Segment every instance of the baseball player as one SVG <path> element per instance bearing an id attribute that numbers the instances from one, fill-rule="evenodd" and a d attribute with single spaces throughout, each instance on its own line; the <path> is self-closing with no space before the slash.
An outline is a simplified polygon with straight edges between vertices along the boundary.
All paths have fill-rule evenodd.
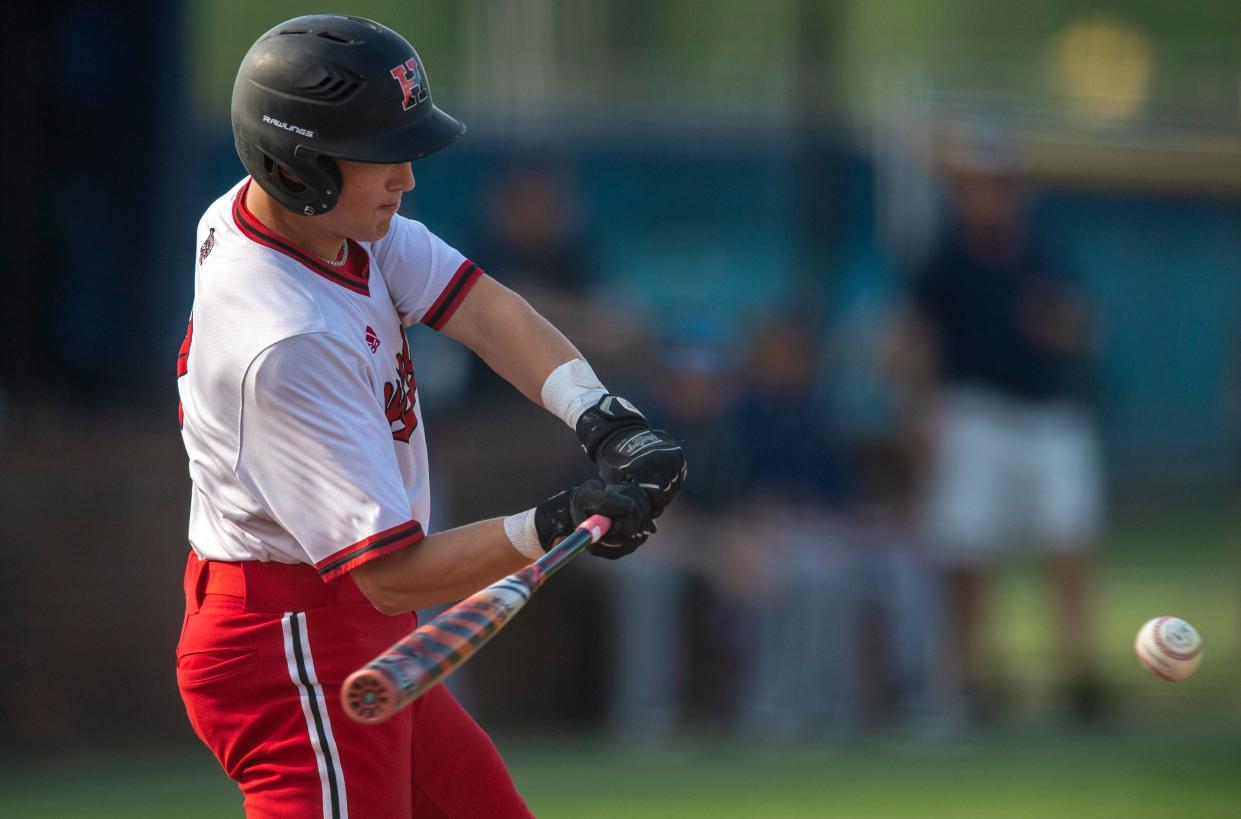
<path id="1" fill-rule="evenodd" d="M 591 513 L 609 516 L 614 526 L 593 553 L 610 558 L 628 554 L 644 542 L 686 476 L 683 453 L 666 432 L 653 431 L 631 403 L 608 393 L 576 349 L 526 303 L 420 224 L 397 215 L 403 193 L 414 187 L 411 163 L 460 139 L 465 126 L 433 105 L 422 63 L 405 39 L 377 23 L 354 17 L 315 15 L 292 19 L 261 36 L 244 58 L 234 87 L 231 125 L 247 176 L 207 209 L 198 226 L 194 306 L 178 362 L 181 424 L 192 481 L 185 619 L 177 650 L 178 684 L 194 729 L 242 790 L 249 817 L 509 817 L 530 815 L 490 740 L 441 685 L 382 726 L 362 726 L 343 717 L 338 690 L 345 676 L 414 628 L 413 609 L 457 600 L 529 563 Z M 430 492 L 421 414 L 405 328 L 419 321 L 467 345 L 516 388 L 573 427 L 603 477 L 561 493 L 524 512 L 428 534 Z"/>

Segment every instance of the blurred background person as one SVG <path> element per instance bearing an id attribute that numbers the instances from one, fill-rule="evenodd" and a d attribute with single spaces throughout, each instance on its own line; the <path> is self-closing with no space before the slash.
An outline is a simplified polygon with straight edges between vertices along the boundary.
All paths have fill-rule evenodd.
<path id="1" fill-rule="evenodd" d="M 591 244 L 599 239 L 588 231 L 588 218 L 570 161 L 553 156 L 537 159 L 517 155 L 505 162 L 479 196 L 474 229 L 480 266 L 505 286 L 518 291 L 553 324 L 575 334 L 582 352 L 619 369 L 632 365 L 632 349 L 645 329 L 641 321 L 609 306 L 602 291 L 607 279 Z M 469 388 L 473 396 L 503 397 L 508 388 L 481 363 L 474 364 Z"/>
<path id="2" fill-rule="evenodd" d="M 1089 403 L 1088 382 L 1096 323 L 1082 293 L 1031 233 L 1026 217 L 1026 200 L 1013 146 L 991 125 L 965 125 L 948 133 L 942 149 L 942 174 L 950 216 L 936 247 L 914 278 L 906 327 L 906 364 L 925 389 L 925 527 L 943 572 L 947 610 L 950 675 L 964 706 L 976 718 L 1003 708 L 996 686 L 1004 680 L 993 645 L 989 644 L 995 569 L 1014 547 L 1031 545 L 1046 561 L 1063 684 L 1068 707 L 1081 720 L 1099 716 L 1102 705 L 1096 666 L 1093 564 L 1103 515 L 1102 474 L 1099 446 Z"/>
<path id="3" fill-rule="evenodd" d="M 732 677 L 736 658 L 723 654 L 726 633 L 738 625 L 737 612 L 726 609 L 713 582 L 721 563 L 720 543 L 741 537 L 756 543 L 759 535 L 737 510 L 744 479 L 741 467 L 745 452 L 741 439 L 748 432 L 735 426 L 737 393 L 747 387 L 731 339 L 722 321 L 704 311 L 671 317 L 650 349 L 650 362 L 663 380 L 661 391 L 640 396 L 653 424 L 682 430 L 687 457 L 701 463 L 678 498 L 678 504 L 659 519 L 659 537 L 664 546 L 648 560 L 633 561 L 608 581 L 614 652 L 610 662 L 612 689 L 608 719 L 613 735 L 629 743 L 654 746 L 667 743 L 695 721 L 718 720 L 727 700 L 735 693 Z"/>
<path id="4" fill-rule="evenodd" d="M 597 273 L 592 269 L 585 244 L 582 207 L 573 187 L 571 175 L 564 163 L 546 159 L 525 161 L 514 160 L 496 176 L 481 200 L 480 252 L 490 259 L 497 278 L 513 289 L 525 286 L 533 288 L 532 301 L 583 298 L 597 281 Z"/>
<path id="5" fill-rule="evenodd" d="M 745 683 L 737 705 L 738 728 L 747 736 L 764 741 L 784 742 L 804 739 L 859 719 L 861 690 L 857 663 L 849 660 L 862 624 L 856 593 L 862 578 L 855 527 L 848 515 L 855 488 L 852 474 L 829 423 L 814 400 L 820 342 L 813 320 L 795 310 L 785 310 L 753 323 L 746 363 L 746 385 L 735 416 L 736 427 L 746 443 L 744 458 L 745 490 L 738 507 L 745 529 L 728 539 L 728 558 L 722 564 L 721 581 L 734 603 L 740 640 L 746 647 L 740 672 Z"/>
<path id="6" fill-rule="evenodd" d="M 477 235 L 478 255 L 489 274 L 511 289 L 530 288 L 525 298 L 553 322 L 564 319 L 585 330 L 588 336 L 596 334 L 585 317 L 596 276 L 585 249 L 580 205 L 573 193 L 566 169 L 551 160 L 536 162 L 514 161 L 501 171 L 480 198 Z M 471 394 L 493 396 L 504 391 L 505 385 L 479 361 L 472 369 Z"/>
<path id="7" fill-rule="evenodd" d="M 883 719 L 922 719 L 928 706 L 938 601 L 889 486 L 895 481 L 873 474 L 893 467 L 843 433 L 821 396 L 822 380 L 836 377 L 823 365 L 825 343 L 819 324 L 798 307 L 774 313 L 750 326 L 745 385 L 735 416 L 738 438 L 746 443 L 742 464 L 745 483 L 735 511 L 744 524 L 723 540 L 729 558 L 718 563 L 719 584 L 737 613 L 733 630 L 743 685 L 736 704 L 738 729 L 749 738 L 776 743 L 848 737 Z"/>

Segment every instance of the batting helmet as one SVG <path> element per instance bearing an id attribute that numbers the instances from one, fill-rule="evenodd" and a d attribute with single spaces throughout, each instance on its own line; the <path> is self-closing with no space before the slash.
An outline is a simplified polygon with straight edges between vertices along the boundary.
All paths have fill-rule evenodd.
<path id="1" fill-rule="evenodd" d="M 231 118 L 237 151 L 245 168 L 259 185 L 285 208 L 306 215 L 324 214 L 336 205 L 341 187 L 341 176 L 334 158 L 381 163 L 400 163 L 424 157 L 460 139 L 466 126 L 433 105 L 424 68 L 412 46 L 394 31 L 364 18 L 335 15 L 311 15 L 295 18 L 270 29 L 249 50 L 242 61 L 232 93 Z"/>

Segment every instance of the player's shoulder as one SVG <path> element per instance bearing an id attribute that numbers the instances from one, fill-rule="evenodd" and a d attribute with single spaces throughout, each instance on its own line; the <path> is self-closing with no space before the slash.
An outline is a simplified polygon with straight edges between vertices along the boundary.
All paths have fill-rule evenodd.
<path id="1" fill-rule="evenodd" d="M 427 253 L 438 239 L 422 222 L 396 214 L 392 217 L 388 232 L 379 239 L 363 244 L 371 255 L 382 263 L 393 252 L 404 254 L 422 252 Z"/>
<path id="2" fill-rule="evenodd" d="M 393 217 L 389 230 L 385 236 L 369 244 L 367 249 L 375 263 L 374 268 L 386 284 L 395 304 L 413 315 L 415 302 L 425 297 L 435 299 L 439 291 L 466 262 L 464 255 L 439 237 L 421 222 L 398 215 Z"/>
<path id="3" fill-rule="evenodd" d="M 381 238 L 365 245 L 380 267 L 389 266 L 395 261 L 402 266 L 434 266 L 442 260 L 459 257 L 458 251 L 421 222 L 396 214 L 393 218 L 388 232 Z"/>
<path id="4" fill-rule="evenodd" d="M 208 207 L 200 221 L 198 232 L 199 246 L 194 305 L 196 333 L 201 333 L 200 323 L 209 322 L 231 338 L 238 351 L 261 349 L 283 338 L 322 331 L 327 325 L 324 309 L 316 290 L 310 287 L 297 262 L 247 238 L 236 223 L 234 213 L 236 199 L 247 180 L 242 180 Z"/>
<path id="5" fill-rule="evenodd" d="M 201 215 L 198 224 L 198 232 L 200 236 L 210 230 L 218 231 L 224 227 L 232 224 L 232 212 L 233 206 L 241 190 L 250 178 L 246 177 L 237 182 L 221 195 L 208 205 Z"/>
<path id="6" fill-rule="evenodd" d="M 255 252 L 258 248 L 245 238 L 235 221 L 234 210 L 238 198 L 249 177 L 238 182 L 206 208 L 199 219 L 196 234 L 198 244 L 196 267 L 200 274 L 207 270 L 211 271 L 210 278 L 198 276 L 200 286 L 205 281 L 215 282 L 240 266 L 245 267 L 249 259 L 260 260 L 263 254 Z"/>

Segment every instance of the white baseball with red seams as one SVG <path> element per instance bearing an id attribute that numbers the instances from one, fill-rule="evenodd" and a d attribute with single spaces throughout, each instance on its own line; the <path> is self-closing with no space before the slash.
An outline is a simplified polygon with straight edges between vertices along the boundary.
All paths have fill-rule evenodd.
<path id="1" fill-rule="evenodd" d="M 1168 615 L 1164 615 L 1150 620 L 1142 626 L 1137 635 L 1134 648 L 1140 663 L 1155 675 L 1167 681 L 1178 681 L 1187 678 L 1196 671 L 1202 659 L 1203 647 L 1202 639 L 1194 627 L 1184 620 Z"/>

